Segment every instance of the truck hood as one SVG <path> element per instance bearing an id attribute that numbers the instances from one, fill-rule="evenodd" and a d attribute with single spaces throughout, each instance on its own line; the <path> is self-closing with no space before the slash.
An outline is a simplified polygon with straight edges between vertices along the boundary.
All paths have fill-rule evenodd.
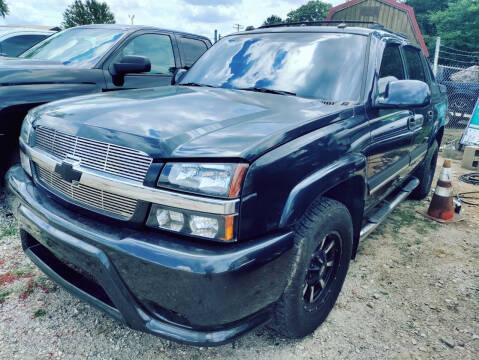
<path id="1" fill-rule="evenodd" d="M 22 85 L 24 84 L 43 83 L 47 82 L 49 83 L 61 81 L 70 81 L 64 76 L 72 71 L 73 67 L 64 65 L 60 62 L 40 60 L 18 58 L 0 57 L 0 86 Z"/>
<path id="2" fill-rule="evenodd" d="M 319 127 L 338 118 L 343 111 L 352 112 L 354 108 L 349 104 L 335 104 L 296 97 L 235 90 L 178 86 L 160 88 L 111 92 L 100 95 L 84 96 L 58 101 L 44 105 L 33 111 L 34 126 L 47 126 L 68 134 L 88 138 L 141 150 L 160 161 L 174 158 L 204 158 L 241 159 L 252 160 L 269 149 Z"/>

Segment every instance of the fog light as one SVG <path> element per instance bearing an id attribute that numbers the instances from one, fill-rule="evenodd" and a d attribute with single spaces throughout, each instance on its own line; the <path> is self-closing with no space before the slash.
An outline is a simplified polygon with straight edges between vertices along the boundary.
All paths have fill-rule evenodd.
<path id="1" fill-rule="evenodd" d="M 221 242 L 235 242 L 237 229 L 237 215 L 220 215 L 198 212 L 187 210 L 167 207 L 157 204 L 152 204 L 151 210 L 145 225 L 149 227 L 164 230 L 193 237 L 206 239 Z"/>
<path id="2" fill-rule="evenodd" d="M 179 231 L 183 228 L 184 224 L 184 214 L 175 211 L 164 209 L 158 208 L 156 212 L 156 216 L 159 228 L 162 228 L 174 231 Z"/>
<path id="3" fill-rule="evenodd" d="M 217 236 L 219 228 L 219 224 L 217 219 L 207 217 L 192 215 L 189 222 L 190 227 L 192 235 L 200 236 L 209 238 L 213 238 Z"/>
<path id="4" fill-rule="evenodd" d="M 27 174 L 31 177 L 32 177 L 32 172 L 30 162 L 30 160 L 23 151 L 20 150 L 20 158 L 22 167 Z"/>

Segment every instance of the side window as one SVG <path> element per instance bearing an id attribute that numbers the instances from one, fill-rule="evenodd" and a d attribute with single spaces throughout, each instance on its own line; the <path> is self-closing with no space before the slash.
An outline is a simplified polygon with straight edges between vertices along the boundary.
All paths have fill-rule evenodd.
<path id="1" fill-rule="evenodd" d="M 384 51 L 380 69 L 379 80 L 378 84 L 379 90 L 379 94 L 383 94 L 385 92 L 387 84 L 391 81 L 400 80 L 404 80 L 405 76 L 403 64 L 400 51 L 399 46 L 394 44 L 388 44 Z"/>
<path id="2" fill-rule="evenodd" d="M 191 66 L 207 49 L 206 43 L 200 40 L 182 37 L 180 39 L 183 48 L 184 60 L 184 64 L 187 66 Z"/>
<path id="3" fill-rule="evenodd" d="M 421 59 L 419 50 L 411 47 L 405 47 L 404 52 L 406 60 L 406 63 L 408 71 L 409 79 L 415 80 L 419 80 L 425 82 L 426 82 L 426 78 L 423 64 Z"/>
<path id="4" fill-rule="evenodd" d="M 173 50 L 170 37 L 166 35 L 154 34 L 146 34 L 135 37 L 119 52 L 114 61 L 119 61 L 122 57 L 130 55 L 143 56 L 148 58 L 151 63 L 151 70 L 150 74 L 163 74 L 170 75 L 174 72 L 175 64 Z"/>
<path id="5" fill-rule="evenodd" d="M 18 56 L 30 48 L 34 45 L 47 37 L 46 35 L 20 35 L 12 37 L 5 40 L 1 43 L 1 47 L 2 53 L 6 54 L 7 56 L 14 57 Z"/>

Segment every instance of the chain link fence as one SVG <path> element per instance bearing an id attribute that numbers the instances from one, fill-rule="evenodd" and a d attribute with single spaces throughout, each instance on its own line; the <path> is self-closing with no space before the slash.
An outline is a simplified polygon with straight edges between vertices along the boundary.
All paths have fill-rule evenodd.
<path id="1" fill-rule="evenodd" d="M 472 115 L 476 103 L 479 97 L 479 65 L 474 65 L 475 61 L 463 61 L 458 59 L 442 58 L 440 56 L 439 60 L 443 65 L 438 65 L 436 76 L 439 84 L 446 85 L 449 103 L 449 122 L 447 127 L 453 129 L 464 129 L 467 125 Z"/>

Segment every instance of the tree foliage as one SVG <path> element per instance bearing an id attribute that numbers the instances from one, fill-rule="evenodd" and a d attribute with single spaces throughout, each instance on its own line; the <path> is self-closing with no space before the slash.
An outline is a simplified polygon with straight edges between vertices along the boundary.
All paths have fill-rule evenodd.
<path id="1" fill-rule="evenodd" d="M 432 54 L 435 44 L 435 37 L 437 36 L 437 32 L 435 24 L 431 21 L 430 16 L 433 12 L 442 11 L 448 8 L 448 4 L 452 1 L 450 0 L 406 0 L 404 3 L 414 8 L 415 15 L 419 26 L 424 37 L 426 44 Z"/>
<path id="2" fill-rule="evenodd" d="M 0 0 L 0 16 L 4 17 L 9 13 L 9 9 L 5 1 L 4 0 Z"/>
<path id="3" fill-rule="evenodd" d="M 73 4 L 66 9 L 63 15 L 64 20 L 62 24 L 64 28 L 68 28 L 81 25 L 94 24 L 110 24 L 115 23 L 115 18 L 108 5 L 104 2 L 99 2 L 95 0 L 75 0 Z"/>
<path id="4" fill-rule="evenodd" d="M 298 22 L 306 22 L 319 21 L 324 20 L 327 16 L 331 8 L 331 4 L 318 0 L 314 0 L 307 3 L 301 6 L 295 10 L 290 11 L 287 15 L 286 19 L 284 20 L 280 17 L 276 15 L 272 15 L 264 21 L 263 26 L 270 25 L 285 23 Z"/>
<path id="5" fill-rule="evenodd" d="M 293 22 L 320 21 L 325 19 L 329 13 L 329 11 L 331 8 L 331 4 L 322 1 L 317 0 L 313 1 L 310 1 L 304 5 L 301 6 L 297 9 L 292 11 L 287 14 L 286 22 Z"/>
<path id="6" fill-rule="evenodd" d="M 415 14 L 421 31 L 424 37 L 431 54 L 434 52 L 435 40 L 438 35 L 442 38 L 442 43 L 460 50 L 471 51 L 479 51 L 479 0 L 404 0 L 403 2 L 414 8 Z"/>
<path id="7" fill-rule="evenodd" d="M 449 6 L 444 10 L 430 13 L 429 19 L 435 26 L 437 34 L 447 46 L 467 51 L 479 51 L 479 0 L 457 0 L 450 2 Z"/>
<path id="8" fill-rule="evenodd" d="M 265 26 L 279 24 L 283 23 L 283 21 L 281 17 L 275 15 L 271 15 L 263 22 L 263 26 Z"/>

